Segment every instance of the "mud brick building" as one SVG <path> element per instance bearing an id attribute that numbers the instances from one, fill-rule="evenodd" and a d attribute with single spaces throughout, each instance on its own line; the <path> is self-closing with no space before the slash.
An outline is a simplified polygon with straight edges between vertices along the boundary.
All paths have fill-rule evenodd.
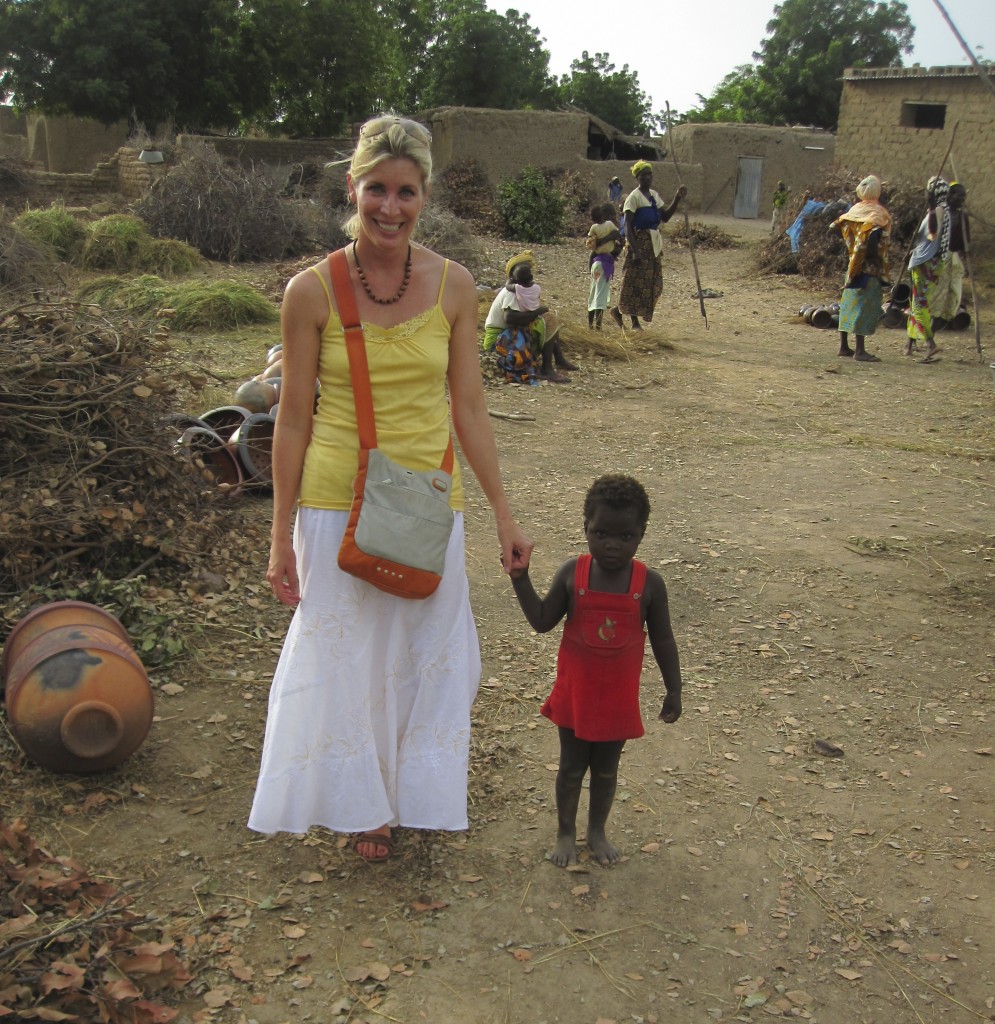
<path id="1" fill-rule="evenodd" d="M 949 146 L 951 154 L 944 168 L 944 176 L 962 181 L 969 191 L 969 206 L 975 217 L 975 240 L 992 245 L 995 209 L 995 96 L 974 68 L 966 66 L 873 69 L 848 69 L 844 74 L 836 150 L 836 163 L 859 174 L 874 173 L 881 177 L 924 182 L 938 171 Z M 995 69 L 985 69 L 994 85 Z"/>

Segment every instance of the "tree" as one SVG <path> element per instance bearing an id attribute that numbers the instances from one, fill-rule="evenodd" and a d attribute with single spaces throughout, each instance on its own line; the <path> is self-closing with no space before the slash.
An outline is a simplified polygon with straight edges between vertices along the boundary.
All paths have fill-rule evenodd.
<path id="1" fill-rule="evenodd" d="M 391 80 L 395 69 L 397 38 L 391 26 L 385 23 L 373 0 L 249 0 L 244 4 L 248 23 L 243 61 L 251 50 L 255 67 L 254 75 L 267 83 L 267 97 L 257 112 L 265 126 L 295 136 L 331 136 L 347 130 L 350 124 L 390 104 Z"/>
<path id="2" fill-rule="evenodd" d="M 625 65 L 617 72 L 607 53 L 596 53 L 592 56 L 585 50 L 580 59 L 572 61 L 570 74 L 560 77 L 559 94 L 562 101 L 579 107 L 603 119 L 626 134 L 640 135 L 647 134 L 657 125 L 657 119 L 651 112 L 651 100 L 640 88 L 637 74 Z"/>
<path id="3" fill-rule="evenodd" d="M 238 121 L 241 80 L 237 58 L 241 26 L 238 0 L 128 0 L 71 0 L 0 0 L 0 93 L 8 92 L 17 108 L 94 118 L 105 123 L 134 118 L 151 126 L 170 119 L 180 126 L 231 127 Z"/>
<path id="4" fill-rule="evenodd" d="M 903 0 L 786 0 L 774 7 L 774 14 L 758 52 L 754 52 L 755 66 L 743 66 L 730 73 L 699 110 L 688 113 L 688 120 L 718 120 L 751 121 L 773 124 L 807 124 L 833 129 L 838 119 L 843 71 L 849 67 L 901 67 L 902 55 L 911 53 L 914 28 Z"/>
<path id="5" fill-rule="evenodd" d="M 421 106 L 454 105 L 493 107 L 500 109 L 538 108 L 550 106 L 555 99 L 556 83 L 549 73 L 549 53 L 543 48 L 539 30 L 529 23 L 529 16 L 510 9 L 504 15 L 485 9 L 459 11 L 443 24 L 437 38 L 429 50 L 423 93 L 420 98 Z"/>

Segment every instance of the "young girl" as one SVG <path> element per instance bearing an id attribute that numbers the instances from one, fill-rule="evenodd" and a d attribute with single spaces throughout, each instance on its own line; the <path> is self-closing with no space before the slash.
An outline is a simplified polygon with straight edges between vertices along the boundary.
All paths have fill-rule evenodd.
<path id="1" fill-rule="evenodd" d="M 592 206 L 590 213 L 592 222 L 587 238 L 587 244 L 591 252 L 589 263 L 591 280 L 589 292 L 588 313 L 589 327 L 598 331 L 602 330 L 603 315 L 608 306 L 610 298 L 610 282 L 613 276 L 617 243 L 621 241 L 621 236 L 613 218 L 615 209 L 609 204 Z"/>
<path id="2" fill-rule="evenodd" d="M 540 600 L 529 578 L 527 566 L 510 571 L 516 596 L 529 622 L 537 632 L 548 632 L 566 615 L 554 687 L 540 711 L 559 727 L 560 760 L 556 783 L 558 834 L 550 859 L 561 868 L 577 863 L 576 818 L 584 774 L 591 771 L 587 843 L 596 859 L 605 866 L 619 860 L 620 852 L 607 838 L 604 827 L 616 793 L 619 759 L 626 740 L 644 735 L 639 704 L 639 686 L 646 632 L 667 691 L 659 718 L 670 724 L 680 718 L 682 682 L 679 657 L 670 622 L 667 589 L 660 575 L 633 558 L 645 533 L 650 507 L 644 487 L 632 478 L 618 473 L 599 477 L 588 490 L 584 504 L 584 529 L 590 554 L 568 560 L 558 571 L 547 596 Z"/>

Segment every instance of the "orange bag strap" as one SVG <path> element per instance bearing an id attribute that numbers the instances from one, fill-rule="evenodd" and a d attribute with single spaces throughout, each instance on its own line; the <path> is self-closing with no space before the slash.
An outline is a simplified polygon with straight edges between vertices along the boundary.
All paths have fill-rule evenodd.
<path id="1" fill-rule="evenodd" d="M 377 436 L 364 334 L 350 278 L 345 248 L 329 253 L 328 260 L 330 277 L 339 318 L 344 330 L 356 411 L 357 424 L 361 449 L 373 449 L 377 447 Z M 454 465 L 454 449 L 450 431 L 447 447 L 440 468 L 451 476 Z"/>

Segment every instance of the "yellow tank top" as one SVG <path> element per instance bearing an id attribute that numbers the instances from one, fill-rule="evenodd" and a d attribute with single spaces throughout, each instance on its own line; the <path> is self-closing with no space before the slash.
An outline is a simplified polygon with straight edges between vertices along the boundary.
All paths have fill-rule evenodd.
<path id="1" fill-rule="evenodd" d="M 379 448 L 396 461 L 414 470 L 439 468 L 449 439 L 450 424 L 446 385 L 451 327 L 442 309 L 441 300 L 450 262 L 446 259 L 436 304 L 414 317 L 389 329 L 372 324 L 363 324 Z M 315 268 L 329 301 L 329 317 L 320 339 L 318 374 L 320 394 L 310 442 L 305 454 L 300 491 L 301 506 L 347 511 L 352 503 L 352 483 L 358 468 L 358 436 L 352 388 L 343 328 L 331 301 L 327 284 Z M 459 462 L 455 462 L 450 504 L 455 511 L 464 509 Z"/>

